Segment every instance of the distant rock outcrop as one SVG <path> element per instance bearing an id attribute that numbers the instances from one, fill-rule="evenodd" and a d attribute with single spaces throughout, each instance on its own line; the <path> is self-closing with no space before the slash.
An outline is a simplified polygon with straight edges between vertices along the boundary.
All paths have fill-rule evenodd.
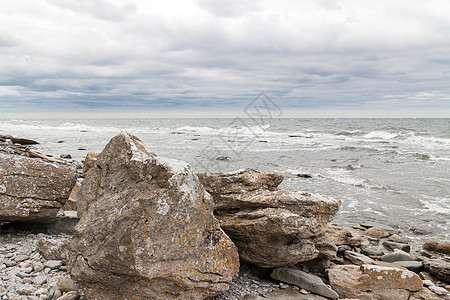
<path id="1" fill-rule="evenodd" d="M 57 163 L 53 163 L 47 162 L 41 159 L 34 159 L 23 156 L 0 152 L 0 220 L 7 221 L 34 222 L 50 222 L 54 220 L 59 210 L 66 202 L 72 189 L 76 182 L 77 175 L 75 167 Z"/>
<path id="2" fill-rule="evenodd" d="M 340 206 L 340 200 L 310 193 L 278 190 L 277 187 L 284 178 L 279 174 L 271 172 L 263 173 L 248 169 L 227 173 L 205 173 L 197 175 L 208 192 L 212 194 L 214 201 L 215 216 L 219 219 L 221 227 L 230 237 L 239 249 L 240 258 L 244 261 L 266 268 L 294 265 L 299 262 L 309 261 L 318 258 L 333 259 L 336 255 L 337 248 L 329 241 L 324 232 L 324 226 L 334 217 Z"/>
<path id="3" fill-rule="evenodd" d="M 220 293 L 227 290 L 233 276 L 237 275 L 239 265 L 237 249 L 219 226 L 219 222 L 213 216 L 213 207 L 210 197 L 204 190 L 197 177 L 186 163 L 161 157 L 146 150 L 140 140 L 136 137 L 122 132 L 111 140 L 88 171 L 78 194 L 78 211 L 80 219 L 70 246 L 70 258 L 68 264 L 68 270 L 82 292 L 90 299 L 203 299 Z"/>

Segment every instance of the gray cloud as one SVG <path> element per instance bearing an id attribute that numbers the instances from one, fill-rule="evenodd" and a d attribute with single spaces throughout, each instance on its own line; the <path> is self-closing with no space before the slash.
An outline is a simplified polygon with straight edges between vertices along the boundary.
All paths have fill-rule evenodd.
<path id="1" fill-rule="evenodd" d="M 426 106 L 437 111 L 449 110 L 450 81 L 450 4 L 446 1 L 380 1 L 369 3 L 355 0 L 279 1 L 276 5 L 270 1 L 225 2 L 212 0 L 162 2 L 93 0 L 88 2 L 43 0 L 31 2 L 19 0 L 6 4 L 0 15 L 0 28 L 9 28 L 8 32 L 0 33 L 0 111 L 12 111 L 33 107 L 36 111 L 50 107 L 73 110 L 108 107 L 134 110 L 161 108 L 242 108 L 263 89 L 284 108 L 345 109 L 352 107 L 385 109 L 422 108 Z"/>

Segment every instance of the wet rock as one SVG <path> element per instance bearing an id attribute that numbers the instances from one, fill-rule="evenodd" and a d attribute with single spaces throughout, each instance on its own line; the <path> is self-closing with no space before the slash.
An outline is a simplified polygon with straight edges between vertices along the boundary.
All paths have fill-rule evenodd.
<path id="1" fill-rule="evenodd" d="M 384 246 L 388 249 L 393 250 L 398 249 L 406 252 L 410 252 L 410 246 L 407 244 L 393 242 L 389 241 L 385 241 L 384 243 L 383 241 L 383 246 Z"/>
<path id="2" fill-rule="evenodd" d="M 409 240 L 405 238 L 398 235 L 399 234 L 393 234 L 395 235 L 391 235 L 388 239 L 390 241 L 398 243 L 408 244 L 409 242 Z"/>
<path id="3" fill-rule="evenodd" d="M 340 207 L 340 200 L 303 192 L 275 190 L 284 177 L 273 172 L 263 173 L 248 169 L 228 173 L 209 173 L 199 174 L 199 178 L 206 189 L 213 197 L 215 205 L 215 215 L 218 219 L 222 228 L 231 238 L 239 250 L 241 260 L 266 268 L 294 265 L 299 262 L 307 261 L 318 258 L 334 259 L 337 249 L 324 233 L 323 228 L 334 216 Z"/>
<path id="4" fill-rule="evenodd" d="M 16 138 L 10 135 L 0 135 L 0 140 L 4 140 L 3 141 L 7 139 L 11 140 L 11 142 L 15 144 L 26 145 L 35 145 L 40 143 L 38 142 L 33 140 L 22 138 Z"/>
<path id="5" fill-rule="evenodd" d="M 407 261 L 412 261 L 413 259 L 409 254 L 403 251 L 394 251 L 396 252 L 386 254 L 381 257 L 381 260 L 387 262 Z"/>
<path id="6" fill-rule="evenodd" d="M 450 243 L 440 243 L 433 241 L 428 241 L 424 243 L 423 248 L 424 250 L 442 253 L 445 254 L 450 255 Z"/>
<path id="7" fill-rule="evenodd" d="M 366 229 L 364 233 L 365 234 L 371 237 L 379 239 L 384 238 L 389 236 L 389 233 L 385 230 L 381 228 L 376 227 L 373 227 Z"/>
<path id="8" fill-rule="evenodd" d="M 327 234 L 330 238 L 333 243 L 338 246 L 343 245 L 348 245 L 353 247 L 357 247 L 361 246 L 362 242 L 362 236 L 354 231 L 347 227 L 344 227 L 333 224 L 328 224 L 325 229 Z"/>
<path id="9" fill-rule="evenodd" d="M 353 263 L 357 265 L 370 264 L 373 260 L 371 258 L 359 253 L 352 251 L 345 251 L 343 255 Z"/>
<path id="10" fill-rule="evenodd" d="M 227 290 L 233 276 L 237 275 L 239 266 L 237 250 L 230 240 L 219 227 L 219 223 L 213 216 L 213 207 L 210 197 L 204 190 L 197 177 L 186 163 L 161 157 L 148 151 L 137 137 L 122 132 L 112 139 L 98 157 L 96 165 L 89 170 L 78 193 L 78 212 L 80 219 L 70 246 L 71 251 L 68 266 L 68 271 L 81 291 L 90 299 L 129 299 L 153 297 L 157 299 L 201 299 L 215 295 Z"/>
<path id="11" fill-rule="evenodd" d="M 40 159 L 27 158 L 22 156 L 0 153 L 0 220 L 7 221 L 46 222 L 50 222 L 54 220 L 60 208 L 64 205 L 68 198 L 71 190 L 75 184 L 77 175 L 74 167 L 62 164 L 46 162 Z"/>
<path id="12" fill-rule="evenodd" d="M 424 261 L 423 264 L 426 270 L 434 276 L 439 279 L 445 282 L 450 282 L 450 262 L 445 261 L 440 259 L 436 259 L 432 260 Z"/>
<path id="13" fill-rule="evenodd" d="M 339 296 L 337 293 L 325 285 L 319 277 L 312 274 L 306 273 L 300 270 L 296 269 L 283 267 L 275 269 L 271 274 L 272 278 L 286 283 L 293 284 L 310 292 L 316 294 L 333 299 L 337 299 Z"/>
<path id="14" fill-rule="evenodd" d="M 69 154 L 62 154 L 61 153 L 60 158 L 67 159 L 72 159 L 72 156 Z"/>

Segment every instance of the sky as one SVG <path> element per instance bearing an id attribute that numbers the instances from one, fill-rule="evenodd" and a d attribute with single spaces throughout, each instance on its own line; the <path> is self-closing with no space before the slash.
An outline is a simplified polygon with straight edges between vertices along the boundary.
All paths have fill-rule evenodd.
<path id="1" fill-rule="evenodd" d="M 3 2 L 0 11 L 0 116 L 30 115 L 93 115 L 98 114 L 154 116 L 231 116 L 242 111 L 264 92 L 286 117 L 450 117 L 450 1 L 446 0 L 302 0 L 245 0 L 171 0 L 163 1 L 141 0 L 16 0 Z"/>

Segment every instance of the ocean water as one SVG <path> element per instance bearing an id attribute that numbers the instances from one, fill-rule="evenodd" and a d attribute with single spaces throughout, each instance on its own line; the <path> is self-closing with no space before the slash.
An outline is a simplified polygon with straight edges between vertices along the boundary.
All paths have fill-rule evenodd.
<path id="1" fill-rule="evenodd" d="M 88 152 L 100 152 L 112 137 L 122 131 L 130 132 L 142 139 L 148 149 L 160 155 L 186 161 L 198 172 L 222 172 L 245 168 L 251 168 L 262 171 L 274 171 L 283 174 L 285 179 L 280 188 L 305 191 L 341 198 L 343 205 L 335 220 L 339 223 L 377 222 L 397 228 L 417 243 L 430 239 L 449 241 L 450 227 L 450 119 L 253 119 L 237 118 L 233 119 L 30 119 L 22 120 L 0 119 L 0 134 L 8 134 L 19 137 L 34 139 L 42 143 L 35 148 L 43 153 L 58 157 L 62 154 L 71 154 L 75 160 L 81 161 Z M 418 228 L 426 231 L 426 235 L 415 235 L 411 228 Z"/>

